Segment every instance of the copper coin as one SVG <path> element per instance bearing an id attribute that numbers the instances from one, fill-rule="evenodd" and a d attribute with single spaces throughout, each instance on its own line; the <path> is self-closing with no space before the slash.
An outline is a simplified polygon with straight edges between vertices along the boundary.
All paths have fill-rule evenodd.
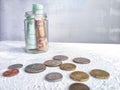
<path id="1" fill-rule="evenodd" d="M 62 64 L 62 62 L 61 61 L 53 60 L 48 60 L 47 62 L 46 60 L 44 64 L 49 67 L 56 67 Z"/>
<path id="2" fill-rule="evenodd" d="M 110 76 L 111 75 L 107 72 L 103 70 L 97 69 L 95 69 L 91 71 L 90 74 L 92 76 L 99 79 L 108 79 Z"/>
<path id="3" fill-rule="evenodd" d="M 15 64 L 11 65 L 7 68 L 10 69 L 18 69 L 23 67 L 23 65 L 21 64 Z"/>
<path id="4" fill-rule="evenodd" d="M 63 61 L 68 59 L 68 57 L 64 55 L 57 55 L 53 57 L 54 60 L 58 60 Z"/>
<path id="5" fill-rule="evenodd" d="M 88 80 L 89 79 L 89 75 L 84 72 L 80 71 L 74 71 L 76 72 L 72 72 L 70 75 L 70 78 L 76 81 L 84 82 Z"/>
<path id="6" fill-rule="evenodd" d="M 80 57 L 76 58 L 75 59 L 74 57 L 73 62 L 81 64 L 86 64 L 90 63 L 90 60 L 86 58 Z"/>
<path id="7" fill-rule="evenodd" d="M 44 64 L 38 63 L 34 63 L 36 64 L 31 64 L 25 67 L 25 72 L 30 73 L 38 73 L 43 71 L 47 68 L 46 67 Z"/>
<path id="8" fill-rule="evenodd" d="M 16 75 L 20 72 L 19 71 L 18 69 L 10 69 L 6 71 L 3 73 L 4 78 L 5 77 L 11 77 Z"/>
<path id="9" fill-rule="evenodd" d="M 80 83 L 75 83 L 71 85 L 70 84 L 69 90 L 90 90 L 90 89 L 87 85 Z"/>
<path id="10" fill-rule="evenodd" d="M 47 74 L 45 78 L 46 80 L 50 82 L 54 82 L 61 81 L 63 77 L 64 76 L 60 73 L 54 72 Z"/>
<path id="11" fill-rule="evenodd" d="M 60 69 L 67 71 L 70 71 L 75 70 L 76 66 L 75 64 L 69 63 L 65 63 L 60 65 Z"/>

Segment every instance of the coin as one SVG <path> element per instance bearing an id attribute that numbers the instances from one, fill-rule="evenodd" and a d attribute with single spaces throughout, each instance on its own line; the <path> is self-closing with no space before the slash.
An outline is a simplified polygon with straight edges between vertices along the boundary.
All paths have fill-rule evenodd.
<path id="1" fill-rule="evenodd" d="M 68 57 L 64 55 L 57 55 L 53 57 L 54 60 L 58 60 L 63 61 L 68 59 Z"/>
<path id="2" fill-rule="evenodd" d="M 75 64 L 69 63 L 65 63 L 60 65 L 60 69 L 67 71 L 70 71 L 75 70 L 76 66 Z"/>
<path id="3" fill-rule="evenodd" d="M 7 68 L 10 69 L 18 69 L 23 67 L 23 65 L 21 64 L 15 64 L 11 65 Z"/>
<path id="4" fill-rule="evenodd" d="M 80 83 L 75 83 L 71 85 L 70 84 L 69 90 L 90 90 L 90 89 L 87 85 Z"/>
<path id="5" fill-rule="evenodd" d="M 33 63 L 35 64 L 31 64 L 25 67 L 25 72 L 30 73 L 38 73 L 43 71 L 47 68 L 46 67 L 44 64 L 38 63 Z"/>
<path id="6" fill-rule="evenodd" d="M 108 79 L 110 76 L 111 75 L 107 72 L 103 70 L 97 69 L 95 69 L 91 71 L 90 74 L 92 76 L 95 78 L 102 79 Z"/>
<path id="7" fill-rule="evenodd" d="M 46 80 L 50 82 L 54 82 L 61 81 L 63 77 L 64 76 L 60 73 L 54 72 L 47 74 L 45 77 Z"/>
<path id="8" fill-rule="evenodd" d="M 90 60 L 86 58 L 80 57 L 76 58 L 75 59 L 74 57 L 73 62 L 81 64 L 86 64 L 90 63 Z"/>
<path id="9" fill-rule="evenodd" d="M 20 72 L 19 71 L 18 69 L 10 69 L 6 71 L 3 73 L 4 78 L 5 77 L 11 77 L 16 75 Z"/>
<path id="10" fill-rule="evenodd" d="M 56 67 L 62 64 L 62 62 L 61 61 L 53 60 L 47 60 L 49 61 L 45 61 L 44 64 L 49 67 Z"/>
<path id="11" fill-rule="evenodd" d="M 88 80 L 89 79 L 89 75 L 84 72 L 80 71 L 74 71 L 76 72 L 72 72 L 70 75 L 70 78 L 76 81 L 84 82 Z"/>

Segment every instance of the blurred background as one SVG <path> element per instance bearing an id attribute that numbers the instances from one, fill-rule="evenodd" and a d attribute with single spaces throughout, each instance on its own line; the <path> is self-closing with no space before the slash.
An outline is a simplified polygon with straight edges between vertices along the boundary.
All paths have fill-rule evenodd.
<path id="1" fill-rule="evenodd" d="M 119 44 L 120 42 L 120 0 L 0 0 L 0 40 L 15 40 L 24 41 L 24 19 L 25 19 L 24 15 L 26 11 L 30 11 L 32 8 L 32 4 L 36 3 L 40 3 L 44 5 L 45 8 L 45 12 L 47 12 L 47 14 L 49 22 L 49 41 L 52 42 L 67 42 L 86 43 L 112 43 Z"/>

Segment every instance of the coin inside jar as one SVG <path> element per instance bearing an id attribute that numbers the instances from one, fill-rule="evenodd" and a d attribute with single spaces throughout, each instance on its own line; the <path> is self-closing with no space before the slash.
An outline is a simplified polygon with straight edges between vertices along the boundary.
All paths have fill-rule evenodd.
<path id="1" fill-rule="evenodd" d="M 19 71 L 18 69 L 10 69 L 6 71 L 3 73 L 4 78 L 5 77 L 11 77 L 16 75 L 20 72 Z"/>
<path id="2" fill-rule="evenodd" d="M 76 72 L 72 72 L 70 75 L 70 78 L 76 81 L 84 82 L 88 80 L 89 79 L 89 75 L 87 73 L 80 71 L 74 71 Z"/>
<path id="3" fill-rule="evenodd" d="M 81 64 L 86 64 L 90 63 L 90 60 L 86 58 L 80 57 L 76 58 L 75 59 L 74 57 L 73 62 Z"/>
<path id="4" fill-rule="evenodd" d="M 46 80 L 50 82 L 54 82 L 61 81 L 63 77 L 64 76 L 60 73 L 54 72 L 47 74 L 45 77 Z"/>
<path id="5" fill-rule="evenodd" d="M 44 62 L 45 65 L 49 67 L 56 67 L 62 64 L 62 62 L 61 61 L 53 60 L 48 60 Z"/>
<path id="6" fill-rule="evenodd" d="M 54 60 L 58 60 L 63 61 L 68 59 L 68 56 L 62 55 L 57 55 L 53 57 Z"/>
<path id="7" fill-rule="evenodd" d="M 95 69 L 91 71 L 90 74 L 92 76 L 95 78 L 102 79 L 108 79 L 110 76 L 111 75 L 107 72 L 103 70 L 97 69 Z"/>
<path id="8" fill-rule="evenodd" d="M 76 65 L 71 63 L 65 63 L 60 65 L 60 69 L 67 71 L 71 71 L 76 69 Z"/>
<path id="9" fill-rule="evenodd" d="M 75 83 L 71 85 L 70 84 L 69 90 L 90 90 L 90 89 L 87 85 L 80 83 Z"/>
<path id="10" fill-rule="evenodd" d="M 11 65 L 7 68 L 10 69 L 18 69 L 23 67 L 23 65 L 21 64 L 15 64 Z"/>
<path id="11" fill-rule="evenodd" d="M 47 68 L 46 67 L 44 64 L 38 63 L 34 63 L 36 64 L 31 64 L 25 67 L 25 72 L 30 73 L 38 73 L 43 71 Z"/>

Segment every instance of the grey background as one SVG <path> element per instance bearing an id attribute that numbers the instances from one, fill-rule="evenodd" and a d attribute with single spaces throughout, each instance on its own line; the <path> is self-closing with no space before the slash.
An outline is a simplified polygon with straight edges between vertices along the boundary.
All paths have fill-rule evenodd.
<path id="1" fill-rule="evenodd" d="M 0 0 L 0 40 L 24 40 L 24 15 L 25 11 L 30 11 L 33 3 L 41 3 L 43 4 L 48 15 L 49 25 L 49 39 L 50 41 L 63 42 L 73 42 L 92 43 L 120 43 L 120 0 Z"/>

